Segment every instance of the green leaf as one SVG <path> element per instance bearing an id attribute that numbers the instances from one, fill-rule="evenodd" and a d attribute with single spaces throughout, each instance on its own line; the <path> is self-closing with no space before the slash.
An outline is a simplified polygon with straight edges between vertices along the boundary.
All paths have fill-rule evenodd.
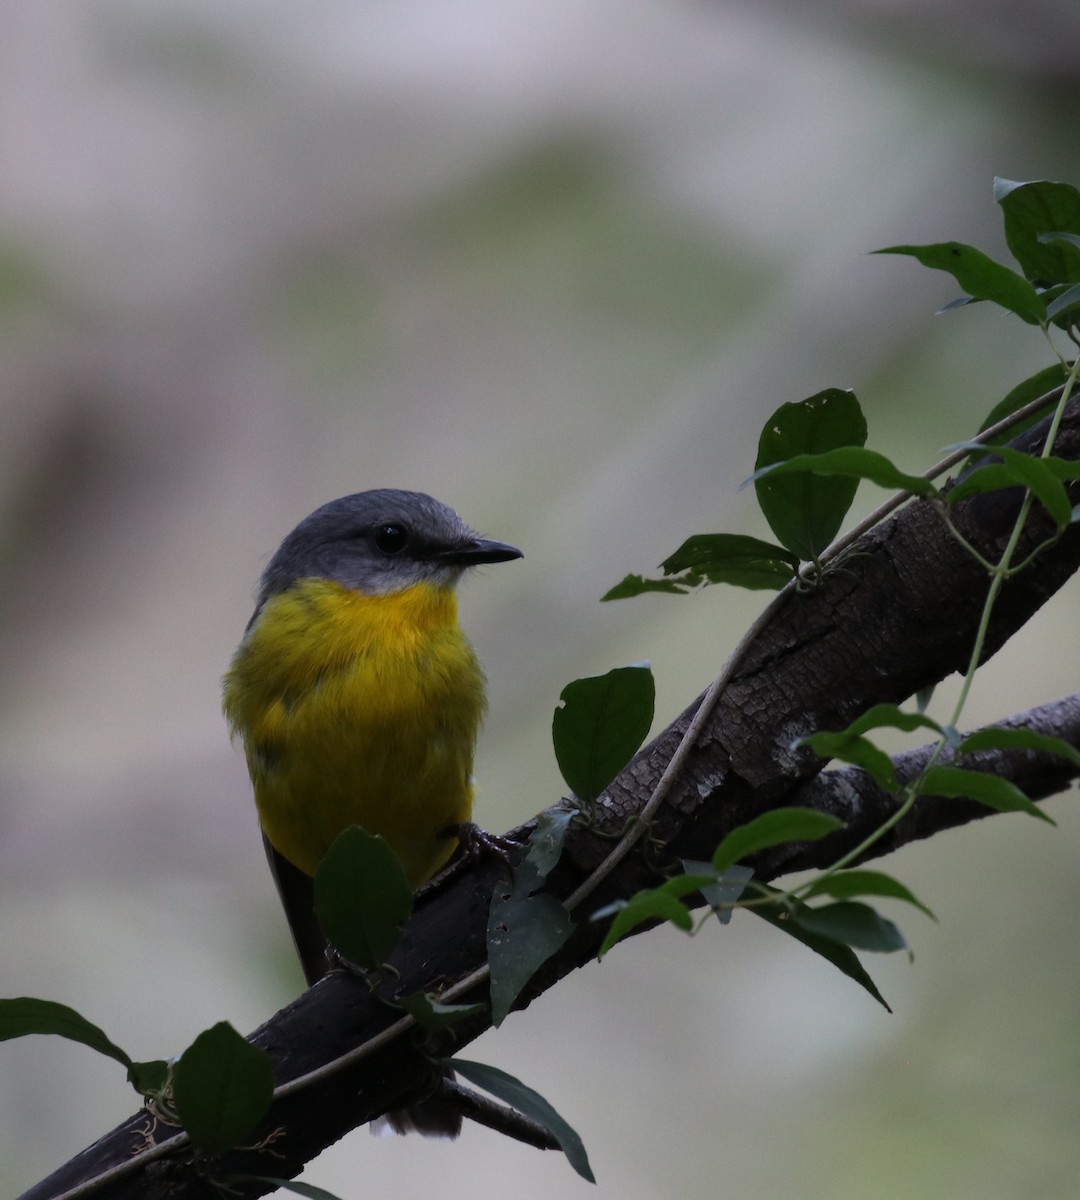
<path id="1" fill-rule="evenodd" d="M 1049 245 L 1041 241 L 1041 234 L 1064 232 L 1080 233 L 1080 193 L 1070 185 L 1045 181 L 1018 183 L 998 178 L 995 182 L 995 199 L 1003 210 L 1006 242 L 1029 280 L 1044 284 L 1080 282 L 1080 251 L 1068 243 L 1059 240 Z"/>
<path id="2" fill-rule="evenodd" d="M 1030 324 L 1041 325 L 1046 321 L 1045 304 L 1029 281 L 1008 267 L 996 262 L 974 247 L 953 241 L 938 244 L 893 246 L 874 252 L 884 254 L 896 254 L 912 256 L 924 266 L 945 271 L 953 276 L 964 291 L 973 298 L 991 301 L 1014 313 Z"/>
<path id="3" fill-rule="evenodd" d="M 601 597 L 601 602 L 634 597 L 649 592 L 659 592 L 680 595 L 685 594 L 698 584 L 699 580 L 692 584 L 673 580 L 659 579 L 646 579 L 639 575 L 630 574 Z"/>
<path id="4" fill-rule="evenodd" d="M 1075 766 L 1080 767 L 1080 751 L 1063 739 L 1026 729 L 992 727 L 975 732 L 964 739 L 957 748 L 960 755 L 988 749 L 1020 749 L 1063 757 Z"/>
<path id="5" fill-rule="evenodd" d="M 1080 307 L 1080 284 L 1075 284 L 1063 291 L 1047 304 L 1047 316 L 1049 320 L 1066 327 L 1073 322 L 1064 318 L 1070 318 Z"/>
<path id="6" fill-rule="evenodd" d="M 395 997 L 394 1003 L 412 1016 L 420 1027 L 428 1032 L 432 1032 L 452 1027 L 467 1017 L 483 1011 L 485 1006 L 481 1003 L 465 1004 L 445 1004 L 431 994 L 423 992 L 416 992 L 403 996 Z"/>
<path id="7" fill-rule="evenodd" d="M 981 465 L 971 467 L 963 476 L 958 483 L 947 492 L 945 499 L 951 506 L 977 495 L 1024 486 L 1003 463 L 986 462 Z"/>
<path id="8" fill-rule="evenodd" d="M 993 453 L 1009 464 L 1018 463 L 1021 473 L 1028 469 L 1027 462 L 1038 463 L 1038 475 L 1047 474 L 1053 477 L 1067 482 L 1080 478 L 1080 463 L 1073 458 L 1062 458 L 1055 455 L 1029 455 L 1020 450 L 1014 450 L 1008 446 L 995 446 Z"/>
<path id="9" fill-rule="evenodd" d="M 1011 781 L 994 775 L 952 766 L 934 766 L 924 774 L 921 790 L 922 794 L 956 798 L 969 798 L 998 811 L 1021 811 L 1052 824 L 1057 824 L 1041 810 Z"/>
<path id="10" fill-rule="evenodd" d="M 956 298 L 949 302 L 943 305 L 937 310 L 935 315 L 943 315 L 952 311 L 975 304 L 982 303 L 980 299 L 965 295 Z"/>
<path id="11" fill-rule="evenodd" d="M 667 576 L 687 572 L 689 579 L 711 583 L 725 583 L 752 589 L 779 589 L 792 579 L 799 564 L 798 554 L 749 535 L 721 534 L 693 535 L 660 565 Z"/>
<path id="12" fill-rule="evenodd" d="M 648 734 L 653 718 L 655 698 L 655 685 L 651 671 L 646 664 L 615 669 L 601 676 L 579 679 L 567 685 L 560 695 L 561 704 L 554 712 L 552 730 L 556 758 L 563 778 L 576 796 L 584 802 L 594 800 L 629 762 Z"/>
<path id="13" fill-rule="evenodd" d="M 200 1151 L 208 1155 L 220 1155 L 237 1146 L 252 1133 L 269 1108 L 274 1086 L 269 1057 L 264 1051 L 250 1044 L 226 1022 L 221 1022 L 199 1035 L 174 1064 L 172 1072 L 173 1100 L 176 1111 L 186 1131 Z"/>
<path id="14" fill-rule="evenodd" d="M 1044 506 L 1059 526 L 1069 525 L 1071 517 L 1072 505 L 1061 480 L 1080 478 L 1080 463 L 1053 457 L 1036 457 L 1005 446 L 996 446 L 992 453 L 1003 461 L 977 466 L 950 490 L 946 498 L 951 505 L 971 495 L 1012 486 L 1027 487 Z M 958 449 L 978 448 L 978 443 L 965 442 L 958 445 Z"/>
<path id="15" fill-rule="evenodd" d="M 594 921 L 614 913 L 615 918 L 605 937 L 597 956 L 601 958 L 620 940 L 639 925 L 655 921 L 668 921 L 688 933 L 693 927 L 692 913 L 681 898 L 716 883 L 718 877 L 711 869 L 705 874 L 676 876 L 653 888 L 641 890 L 629 899 L 617 901 L 591 915 Z"/>
<path id="16" fill-rule="evenodd" d="M 745 857 L 771 847 L 787 843 L 816 841 L 843 827 L 843 822 L 831 815 L 804 808 L 788 807 L 767 812 L 728 833 L 714 852 L 712 863 L 715 870 L 721 872 Z"/>
<path id="17" fill-rule="evenodd" d="M 386 841 L 353 825 L 337 837 L 317 869 L 314 881 L 315 911 L 321 927 L 332 946 L 351 962 L 362 968 L 373 969 L 380 967 L 400 940 L 401 930 L 412 911 L 412 893 L 402 864 Z"/>
<path id="18" fill-rule="evenodd" d="M 937 734 L 943 734 L 944 730 L 940 723 L 921 712 L 906 712 L 893 703 L 880 703 L 869 708 L 851 723 L 843 733 L 854 735 L 861 735 L 878 728 L 895 728 L 904 732 L 913 732 L 919 729 L 927 729 Z"/>
<path id="19" fill-rule="evenodd" d="M 511 1075 L 485 1064 L 454 1058 L 449 1065 L 465 1079 L 497 1098 L 544 1128 L 555 1138 L 574 1170 L 588 1182 L 596 1183 L 583 1143 L 577 1134 L 543 1097 Z"/>
<path id="20" fill-rule="evenodd" d="M 139 1094 L 143 1096 L 157 1096 L 162 1094 L 168 1082 L 169 1068 L 168 1062 L 164 1060 L 153 1060 L 132 1063 L 128 1070 L 128 1079 Z"/>
<path id="21" fill-rule="evenodd" d="M 495 890 L 490 907 L 487 930 L 487 945 L 493 1025 L 500 1026 L 519 994 L 543 963 L 561 948 L 573 930 L 573 924 L 561 903 L 550 893 L 529 894 L 529 886 L 516 878 L 512 889 L 502 885 Z M 534 874 L 526 873 L 526 877 L 539 884 L 539 880 Z"/>
<path id="22" fill-rule="evenodd" d="M 1037 372 L 1013 388 L 990 412 L 980 427 L 979 433 L 992 426 L 1030 402 L 1063 385 L 1069 373 L 1061 363 L 1056 363 Z M 1017 434 L 1042 419 L 1042 413 L 1035 413 L 1021 423 L 999 435 L 996 441 L 1015 438 Z"/>
<path id="23" fill-rule="evenodd" d="M 786 908 L 778 904 L 750 907 L 746 911 L 753 913 L 815 952 L 831 963 L 844 974 L 862 987 L 888 1011 L 892 1011 L 853 951 L 849 946 L 804 927 L 799 920 L 807 906 L 788 898 Z M 766 894 L 779 895 L 778 890 L 762 885 L 758 885 Z"/>
<path id="24" fill-rule="evenodd" d="M 773 474 L 754 479 L 758 503 L 776 537 L 800 560 L 815 562 L 837 533 L 853 501 L 859 480 L 844 476 L 824 476 L 802 472 L 786 476 Z M 767 419 L 760 435 L 755 467 L 759 469 L 805 454 L 816 454 L 844 447 L 862 447 L 867 439 L 867 424 L 854 392 L 832 388 L 818 393 L 802 401 L 782 405 Z"/>
<path id="25" fill-rule="evenodd" d="M 682 866 L 688 876 L 710 876 L 714 881 L 701 887 L 701 893 L 721 924 L 729 923 L 733 914 L 733 907 L 745 890 L 754 873 L 751 868 L 738 865 L 730 866 L 721 873 L 715 873 L 711 863 L 682 859 Z"/>
<path id="26" fill-rule="evenodd" d="M 1055 231 L 1039 234 L 1037 240 L 1040 244 L 1051 244 L 1055 242 L 1064 242 L 1080 250 L 1080 234 Z"/>
<path id="27" fill-rule="evenodd" d="M 541 813 L 537 819 L 536 826 L 529 838 L 529 848 L 524 860 L 531 864 L 538 877 L 543 878 L 549 874 L 560 858 L 565 837 L 573 820 L 579 814 L 575 808 L 552 808 Z"/>
<path id="28" fill-rule="evenodd" d="M 1048 455 L 1034 459 L 1040 463 L 1056 478 L 1061 480 L 1070 481 L 1080 478 L 1080 461 L 1072 459 L 1067 459 L 1052 455 Z M 1009 460 L 1015 455 L 1020 458 L 1030 457 L 1021 452 L 1003 447 L 998 447 L 993 451 Z"/>
<path id="29" fill-rule="evenodd" d="M 853 897 L 871 895 L 897 899 L 912 905 L 936 921 L 933 912 L 916 897 L 906 886 L 887 874 L 873 870 L 853 869 L 827 875 L 813 882 L 804 894 L 806 898 L 817 895 L 828 895 L 836 899 L 849 899 Z"/>
<path id="30" fill-rule="evenodd" d="M 683 595 L 707 584 L 723 583 L 753 590 L 777 590 L 793 579 L 799 564 L 798 556 L 781 547 L 747 535 L 725 534 L 693 535 L 661 564 L 667 579 L 645 579 L 638 575 L 630 575 L 603 596 L 602 600 L 627 598 L 652 591 Z"/>
<path id="31" fill-rule="evenodd" d="M 783 475 L 807 472 L 823 475 L 841 475 L 867 480 L 886 489 L 906 491 L 916 495 L 929 497 L 938 494 L 935 486 L 926 478 L 901 472 L 888 458 L 876 451 L 855 447 L 846 447 L 814 455 L 806 454 L 798 455 L 791 459 L 762 468 L 754 473 L 746 482 L 754 482 L 767 475 Z"/>
<path id="32" fill-rule="evenodd" d="M 72 1008 L 56 1002 L 28 997 L 0 999 L 0 1041 L 31 1035 L 57 1035 L 87 1046 L 131 1069 L 135 1065 L 129 1055 L 109 1039 L 103 1031 Z"/>
<path id="33" fill-rule="evenodd" d="M 843 901 L 816 908 L 802 908 L 794 919 L 802 929 L 845 945 L 872 952 L 889 953 L 908 948 L 905 940 L 896 925 L 876 912 L 872 907 L 858 902 Z"/>
<path id="34" fill-rule="evenodd" d="M 852 722 L 845 730 L 838 732 L 821 731 L 799 740 L 795 745 L 807 745 L 821 757 L 845 762 L 867 771 L 884 790 L 893 792 L 900 789 L 891 758 L 863 735 L 877 728 L 895 728 L 907 733 L 924 728 L 944 738 L 951 744 L 956 741 L 955 731 L 946 728 L 923 712 L 906 712 L 893 703 L 883 703 L 871 707 Z"/>
<path id="35" fill-rule="evenodd" d="M 1030 461 L 1041 464 L 1042 468 L 1055 479 L 1068 481 L 1080 478 L 1080 461 L 1052 455 L 1040 456 L 1017 450 L 1008 446 L 995 446 L 989 449 L 976 441 L 962 441 L 947 448 L 981 452 L 987 457 L 995 457 L 1006 463 L 1016 463 L 1022 472 Z"/>
<path id="36" fill-rule="evenodd" d="M 800 740 L 800 744 L 806 745 L 822 758 L 838 760 L 860 768 L 870 774 L 881 788 L 887 792 L 899 791 L 899 784 L 891 758 L 867 738 L 846 732 L 832 733 L 821 731 Z"/>

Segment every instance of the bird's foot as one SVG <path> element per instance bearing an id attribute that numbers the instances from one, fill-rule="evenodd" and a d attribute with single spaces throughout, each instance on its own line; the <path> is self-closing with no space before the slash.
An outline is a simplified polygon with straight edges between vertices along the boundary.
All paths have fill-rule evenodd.
<path id="1" fill-rule="evenodd" d="M 458 838 L 463 857 L 476 861 L 484 857 L 495 858 L 511 867 L 514 859 L 522 844 L 509 838 L 491 833 L 472 822 L 461 822 L 447 827 L 446 834 Z"/>

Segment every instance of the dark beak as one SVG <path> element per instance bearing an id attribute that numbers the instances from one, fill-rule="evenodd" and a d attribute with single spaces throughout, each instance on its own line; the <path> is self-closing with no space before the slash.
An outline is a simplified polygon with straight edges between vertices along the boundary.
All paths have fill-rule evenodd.
<path id="1" fill-rule="evenodd" d="M 505 562 L 523 557 L 523 553 L 514 546 L 491 540 L 478 538 L 473 541 L 460 546 L 440 550 L 431 556 L 432 560 L 453 565 L 470 566 L 487 563 Z"/>

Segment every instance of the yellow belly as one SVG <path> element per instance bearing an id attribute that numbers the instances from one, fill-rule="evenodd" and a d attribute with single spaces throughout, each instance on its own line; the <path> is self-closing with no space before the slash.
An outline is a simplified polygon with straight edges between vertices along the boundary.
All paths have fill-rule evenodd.
<path id="1" fill-rule="evenodd" d="M 453 591 L 420 584 L 393 595 L 365 596 L 326 580 L 307 580 L 268 600 L 245 637 L 225 678 L 224 709 L 232 731 L 243 739 L 262 829 L 278 851 L 309 876 L 339 833 L 352 823 L 386 838 L 401 859 L 414 888 L 448 860 L 457 840 L 443 835 L 448 825 L 469 820 L 472 803 L 471 771 L 476 734 L 484 707 L 484 678 L 471 647 L 459 629 Z"/>

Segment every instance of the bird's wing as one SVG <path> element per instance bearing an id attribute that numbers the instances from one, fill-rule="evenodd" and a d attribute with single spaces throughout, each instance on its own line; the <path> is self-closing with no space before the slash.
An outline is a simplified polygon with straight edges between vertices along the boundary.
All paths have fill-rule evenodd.
<path id="1" fill-rule="evenodd" d="M 326 956 L 327 941 L 319 926 L 314 910 L 313 880 L 280 854 L 264 835 L 263 842 L 271 872 L 274 877 L 306 980 L 309 986 L 329 972 L 330 964 Z"/>
<path id="2" fill-rule="evenodd" d="M 270 868 L 276 883 L 308 985 L 312 985 L 330 971 L 331 964 L 327 957 L 327 941 L 320 928 L 314 912 L 313 880 L 281 855 L 264 835 L 263 840 Z M 388 1113 L 373 1125 L 373 1132 L 393 1132 L 401 1134 L 414 1131 L 430 1137 L 454 1139 L 459 1135 L 462 1123 L 462 1114 L 437 1089 L 428 1098 L 408 1108 Z M 436 1074 L 453 1079 L 453 1073 L 447 1070 Z"/>

